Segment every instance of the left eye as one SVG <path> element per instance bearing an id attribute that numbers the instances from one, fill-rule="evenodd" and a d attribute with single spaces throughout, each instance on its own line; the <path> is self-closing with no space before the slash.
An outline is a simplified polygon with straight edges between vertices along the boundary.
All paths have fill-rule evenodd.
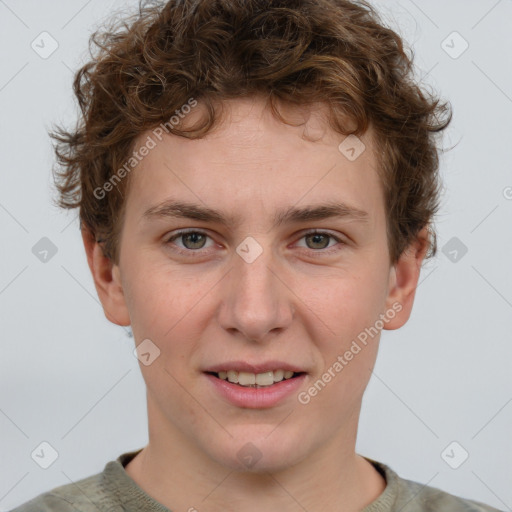
<path id="1" fill-rule="evenodd" d="M 317 249 L 326 249 L 329 245 L 329 239 L 333 240 L 339 243 L 341 240 L 333 235 L 329 233 L 325 232 L 314 231 L 304 234 L 301 239 L 311 240 L 311 243 L 317 247 L 310 247 L 308 244 L 308 248 L 316 250 Z"/>
<path id="2" fill-rule="evenodd" d="M 167 245 L 168 244 L 174 243 L 175 240 L 180 239 L 184 247 L 178 246 L 181 249 L 185 249 L 189 251 L 196 251 L 204 248 L 209 235 L 201 231 L 193 230 L 195 231 L 181 231 L 176 233 L 166 240 Z M 300 239 L 310 240 L 310 243 L 306 242 L 306 248 L 316 251 L 328 248 L 331 240 L 342 244 L 342 240 L 328 232 L 316 231 L 312 231 L 304 234 Z"/>

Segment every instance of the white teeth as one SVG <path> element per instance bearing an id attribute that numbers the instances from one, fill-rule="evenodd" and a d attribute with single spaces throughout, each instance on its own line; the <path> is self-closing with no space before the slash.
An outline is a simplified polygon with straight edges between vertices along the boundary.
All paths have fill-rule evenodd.
<path id="1" fill-rule="evenodd" d="M 238 372 L 231 370 L 227 372 L 227 377 L 228 381 L 234 383 L 238 383 Z"/>
<path id="2" fill-rule="evenodd" d="M 246 372 L 239 372 L 231 370 L 218 372 L 219 379 L 228 380 L 229 382 L 238 384 L 242 386 L 251 387 L 269 386 L 284 379 L 288 379 L 293 376 L 294 372 L 280 369 L 281 370 L 269 371 L 257 374 Z"/>
<path id="3" fill-rule="evenodd" d="M 279 382 L 279 381 L 283 380 L 284 376 L 284 370 L 277 370 L 273 372 L 274 376 L 273 377 L 275 382 Z"/>
<path id="4" fill-rule="evenodd" d="M 255 378 L 255 383 L 261 386 L 268 386 L 273 384 L 274 382 L 274 374 L 273 370 L 268 372 L 262 373 L 256 375 Z"/>
<path id="5" fill-rule="evenodd" d="M 238 375 L 238 383 L 243 386 L 245 386 L 252 385 L 256 383 L 256 375 L 253 373 L 243 372 L 239 372 Z"/>

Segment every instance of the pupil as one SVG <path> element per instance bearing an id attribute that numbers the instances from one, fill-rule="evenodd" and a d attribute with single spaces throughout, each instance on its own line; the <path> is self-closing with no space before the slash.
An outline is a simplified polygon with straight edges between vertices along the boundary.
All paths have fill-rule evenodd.
<path id="1" fill-rule="evenodd" d="M 199 233 L 190 233 L 185 235 L 184 236 L 183 240 L 187 239 L 188 238 L 192 239 L 192 244 L 195 244 L 199 243 L 200 245 L 199 249 L 202 245 L 198 241 L 197 239 L 199 239 L 204 236 Z M 203 245 L 204 245 L 204 239 L 203 241 Z M 197 248 L 199 247 L 195 247 L 193 248 Z"/>
<path id="2" fill-rule="evenodd" d="M 322 243 L 318 241 L 319 238 L 323 238 L 324 240 L 324 242 L 327 240 L 327 236 L 325 235 L 319 234 L 310 235 L 312 236 L 310 237 L 313 238 L 313 242 L 314 244 L 318 243 Z M 327 247 L 325 243 L 322 245 L 322 249 L 323 248 Z"/>

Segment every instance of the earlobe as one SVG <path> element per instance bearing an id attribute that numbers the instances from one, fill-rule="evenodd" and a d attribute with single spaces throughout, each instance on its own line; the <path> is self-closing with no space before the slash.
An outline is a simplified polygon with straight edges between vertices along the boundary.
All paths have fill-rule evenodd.
<path id="1" fill-rule="evenodd" d="M 406 323 L 410 316 L 413 306 L 416 289 L 417 288 L 422 264 L 428 249 L 429 243 L 429 232 L 426 226 L 418 234 L 416 239 L 408 248 L 404 250 L 397 262 L 390 271 L 389 289 L 386 304 L 387 310 L 392 310 L 396 313 L 392 319 L 385 324 L 384 328 L 388 330 L 393 330 L 401 327 Z"/>
<path id="2" fill-rule="evenodd" d="M 96 289 L 107 319 L 116 325 L 125 326 L 130 325 L 130 320 L 123 290 L 121 283 L 119 267 L 104 255 L 101 247 L 90 230 L 83 224 L 81 230 L 89 267 L 91 271 Z"/>

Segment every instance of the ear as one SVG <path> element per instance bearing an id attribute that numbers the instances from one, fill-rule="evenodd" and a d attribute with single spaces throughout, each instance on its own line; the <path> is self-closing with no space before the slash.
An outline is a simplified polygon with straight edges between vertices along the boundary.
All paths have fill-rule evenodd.
<path id="1" fill-rule="evenodd" d="M 101 247 L 97 242 L 91 231 L 82 223 L 81 230 L 89 267 L 91 271 L 99 298 L 102 304 L 106 318 L 113 323 L 122 326 L 130 325 L 130 320 L 120 279 L 120 271 L 119 267 L 111 262 L 111 260 L 104 255 Z"/>
<path id="2" fill-rule="evenodd" d="M 392 310 L 397 313 L 392 319 L 385 323 L 384 329 L 389 330 L 397 329 L 403 326 L 408 320 L 411 313 L 422 264 L 429 247 L 429 234 L 428 227 L 424 227 L 418 234 L 415 240 L 404 250 L 397 263 L 390 269 L 389 290 L 386 302 L 386 311 Z"/>

